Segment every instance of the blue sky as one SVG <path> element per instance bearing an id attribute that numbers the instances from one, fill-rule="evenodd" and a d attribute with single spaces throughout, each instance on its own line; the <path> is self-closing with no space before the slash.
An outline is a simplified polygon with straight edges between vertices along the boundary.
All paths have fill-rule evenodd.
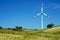
<path id="1" fill-rule="evenodd" d="M 40 8 L 41 10 L 40 6 L 41 8 L 41 0 L 0 0 L 0 26 L 7 28 L 10 28 L 8 27 L 13 28 L 18 25 L 18 26 L 22 26 L 23 28 L 27 28 L 36 29 L 37 27 L 37 29 L 41 28 L 41 23 L 40 16 L 37 17 L 33 19 L 32 16 L 36 15 L 36 14 L 40 13 Z M 48 18 L 44 16 L 44 27 L 46 27 L 46 25 L 50 23 L 54 23 L 56 25 L 60 25 L 60 0 L 44 0 L 44 12 L 50 16 L 52 18 L 48 19 Z"/>

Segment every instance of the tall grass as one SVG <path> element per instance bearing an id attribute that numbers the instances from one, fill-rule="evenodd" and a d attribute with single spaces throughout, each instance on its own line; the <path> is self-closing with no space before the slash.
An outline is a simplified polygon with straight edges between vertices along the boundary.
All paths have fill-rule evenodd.
<path id="1" fill-rule="evenodd" d="M 29 30 L 17 31 L 10 30 L 2 29 L 4 30 L 0 29 L 0 40 L 60 40 L 60 27 L 56 27 L 56 28 L 49 29 L 37 30 Z"/>

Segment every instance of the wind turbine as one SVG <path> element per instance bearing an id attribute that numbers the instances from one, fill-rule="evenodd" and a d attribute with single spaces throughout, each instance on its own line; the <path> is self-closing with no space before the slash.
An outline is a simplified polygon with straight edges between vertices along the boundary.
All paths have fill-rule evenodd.
<path id="1" fill-rule="evenodd" d="M 42 0 L 41 7 L 41 12 L 37 14 L 34 16 L 32 17 L 35 18 L 37 16 L 41 16 L 41 26 L 43 30 L 44 26 L 43 28 L 44 23 L 44 16 L 47 16 L 49 18 L 51 17 L 49 16 L 45 13 L 44 12 L 44 6 L 43 8 L 44 4 L 43 6 L 43 0 Z"/>

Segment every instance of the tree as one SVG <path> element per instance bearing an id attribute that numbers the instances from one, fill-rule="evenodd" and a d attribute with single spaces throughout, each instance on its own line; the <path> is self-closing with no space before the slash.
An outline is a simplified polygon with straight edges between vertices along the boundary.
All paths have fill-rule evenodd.
<path id="1" fill-rule="evenodd" d="M 10 29 L 16 31 L 16 29 L 14 28 Z"/>
<path id="2" fill-rule="evenodd" d="M 47 28 L 51 28 L 55 25 L 52 23 L 50 24 L 49 25 L 48 23 Z"/>
<path id="3" fill-rule="evenodd" d="M 17 26 L 16 25 L 16 29 L 15 27 L 16 31 L 18 31 L 22 30 L 22 27 L 20 26 L 21 27 Z"/>
<path id="4" fill-rule="evenodd" d="M 22 29 L 21 25 L 19 28 L 20 29 Z"/>
<path id="5" fill-rule="evenodd" d="M 1 29 L 2 29 L 1 25 L 0 28 Z"/>
<path id="6" fill-rule="evenodd" d="M 7 28 L 10 30 L 12 28 Z"/>

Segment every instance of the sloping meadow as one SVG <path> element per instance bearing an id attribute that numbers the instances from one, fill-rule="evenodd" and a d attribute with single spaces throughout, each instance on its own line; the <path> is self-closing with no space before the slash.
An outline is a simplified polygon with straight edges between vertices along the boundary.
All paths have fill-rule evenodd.
<path id="1" fill-rule="evenodd" d="M 5 30 L 0 29 L 0 40 L 60 40 L 60 27 L 54 27 L 56 28 L 49 29 L 37 30 L 27 30 L 19 31 L 7 30 L 3 29 Z"/>

